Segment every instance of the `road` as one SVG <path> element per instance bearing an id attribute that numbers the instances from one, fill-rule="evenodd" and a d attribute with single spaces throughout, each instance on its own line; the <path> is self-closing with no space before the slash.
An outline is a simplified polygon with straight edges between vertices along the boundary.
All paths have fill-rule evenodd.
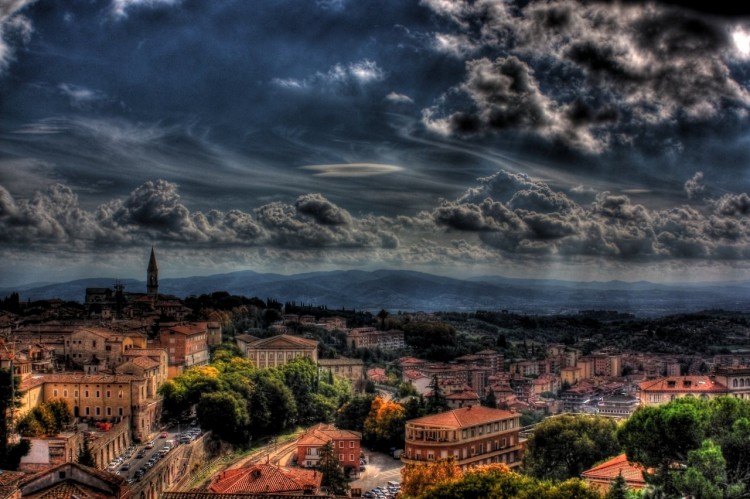
<path id="1" fill-rule="evenodd" d="M 122 477 L 126 479 L 132 479 L 138 469 L 144 466 L 154 454 L 158 453 L 166 444 L 167 441 L 174 440 L 175 446 L 180 445 L 178 442 L 178 435 L 190 428 L 187 424 L 182 424 L 178 426 L 173 426 L 165 429 L 168 435 L 165 439 L 158 436 L 153 440 L 154 446 L 152 449 L 146 449 L 147 442 L 138 445 L 135 450 L 131 458 L 126 460 L 122 465 L 118 466 L 115 470 L 119 470 Z M 144 457 L 140 458 L 136 457 L 140 450 L 144 450 Z M 122 470 L 122 466 L 126 464 L 130 466 L 126 472 Z M 146 476 L 152 471 L 147 469 Z"/>
<path id="2" fill-rule="evenodd" d="M 401 461 L 397 460 L 386 454 L 382 453 L 364 450 L 368 463 L 364 472 L 362 472 L 360 478 L 350 483 L 351 488 L 360 488 L 363 493 L 377 486 L 385 486 L 388 481 L 401 481 L 401 469 L 403 465 Z"/>

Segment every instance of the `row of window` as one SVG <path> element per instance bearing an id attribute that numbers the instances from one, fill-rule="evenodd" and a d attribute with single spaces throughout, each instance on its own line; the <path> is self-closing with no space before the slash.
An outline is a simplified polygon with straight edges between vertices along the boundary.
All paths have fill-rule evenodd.
<path id="1" fill-rule="evenodd" d="M 92 398 L 90 396 L 92 392 L 88 390 L 83 390 L 83 398 Z M 93 391 L 93 398 L 101 398 L 101 394 L 100 390 Z M 69 391 L 65 388 L 62 392 L 62 397 L 66 399 L 69 395 Z M 112 390 L 106 390 L 106 398 L 112 398 Z M 79 390 L 73 390 L 73 397 L 78 399 L 79 395 Z M 58 397 L 59 393 L 58 389 L 53 389 L 53 397 Z M 123 390 L 118 390 L 117 393 L 118 398 L 123 398 Z"/>
<path id="2" fill-rule="evenodd" d="M 452 453 L 452 457 L 454 457 L 459 460 L 470 458 L 491 452 L 495 452 L 504 448 L 513 446 L 513 437 L 494 441 L 491 446 L 482 444 L 475 446 L 465 447 L 461 449 L 455 449 Z M 430 449 L 424 453 L 421 449 L 417 449 L 412 452 L 412 449 L 406 449 L 407 459 L 422 460 L 433 461 L 437 459 L 446 459 L 451 456 L 450 451 L 442 450 L 439 455 Z M 491 458 L 499 460 L 490 462 L 499 462 L 500 458 L 504 462 L 514 462 L 515 450 L 499 456 Z"/>
<path id="3" fill-rule="evenodd" d="M 281 352 L 274 354 L 273 352 L 269 352 L 266 357 L 266 352 L 258 352 L 258 359 L 263 360 L 267 357 L 270 361 L 275 358 L 279 360 L 284 360 L 285 354 Z M 289 360 L 300 357 L 304 354 L 302 352 L 286 352 L 286 359 Z M 247 354 L 251 360 L 255 360 L 255 353 L 251 352 Z M 310 351 L 304 355 L 309 358 L 311 357 Z"/>
<path id="4" fill-rule="evenodd" d="M 92 414 L 91 408 L 88 406 L 83 406 L 83 415 L 87 416 L 91 416 Z M 95 416 L 102 416 L 102 408 L 96 405 L 93 412 Z M 106 416 L 113 416 L 113 408 L 108 406 L 105 409 Z M 118 416 L 124 416 L 124 411 L 122 407 L 118 407 Z"/>

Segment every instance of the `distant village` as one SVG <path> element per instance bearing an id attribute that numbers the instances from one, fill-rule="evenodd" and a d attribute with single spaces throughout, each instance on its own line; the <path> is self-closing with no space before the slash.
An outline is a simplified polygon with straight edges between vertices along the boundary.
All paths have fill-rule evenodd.
<path id="1" fill-rule="evenodd" d="M 134 292 L 115 282 L 112 288 L 87 288 L 82 306 L 73 309 L 57 299 L 26 305 L 15 296 L 17 311 L 0 310 L 0 368 L 12 371 L 19 379 L 20 405 L 8 409 L 11 424 L 49 401 L 64 400 L 72 421 L 54 435 L 30 437 L 31 451 L 21 458 L 18 470 L 0 472 L 0 497 L 46 497 L 191 498 L 290 495 L 319 496 L 331 495 L 321 486 L 322 474 L 316 471 L 322 445 L 331 444 L 353 481 L 349 496 L 392 497 L 399 494 L 397 481 L 373 493 L 355 482 L 367 478 L 369 463 L 360 432 L 342 429 L 326 422 L 310 426 L 282 449 L 287 454 L 252 460 L 235 469 L 217 469 L 199 492 L 189 482 L 217 451 L 195 421 L 164 421 L 161 385 L 195 368 L 210 365 L 213 350 L 230 341 L 255 368 L 277 368 L 302 357 L 315 363 L 320 377 L 346 380 L 353 393 L 377 393 L 390 400 L 443 397 L 447 410 L 405 421 L 403 444 L 389 452 L 399 466 L 453 457 L 462 469 L 481 464 L 503 463 L 513 470 L 522 465 L 527 438 L 539 420 L 563 413 L 596 414 L 619 419 L 629 418 L 639 407 L 660 405 L 682 397 L 711 398 L 724 395 L 750 400 L 750 351 L 707 355 L 676 355 L 627 351 L 606 344 L 589 352 L 565 343 L 532 342 L 532 349 L 484 348 L 443 361 L 424 359 L 419 349 L 411 348 L 408 333 L 372 316 L 369 325 L 331 312 L 318 315 L 281 310 L 273 323 L 241 329 L 229 325 L 227 315 L 212 310 L 200 316 L 180 298 L 160 293 L 157 259 L 153 248 L 148 259 L 146 292 Z M 618 457 L 581 475 L 593 486 L 603 490 L 626 471 L 631 488 L 642 488 L 646 483 L 627 461 Z M 142 459 L 160 455 L 146 471 L 135 477 L 128 463 L 142 453 Z M 409 323 L 440 322 L 435 314 L 408 314 Z M 89 448 L 93 467 L 78 463 L 83 446 Z M 339 348 L 332 351 L 321 338 L 326 336 Z"/>

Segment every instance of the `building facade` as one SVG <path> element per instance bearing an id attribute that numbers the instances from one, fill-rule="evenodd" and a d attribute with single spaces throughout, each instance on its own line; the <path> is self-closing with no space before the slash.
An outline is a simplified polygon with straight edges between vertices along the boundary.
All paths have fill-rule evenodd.
<path id="1" fill-rule="evenodd" d="M 308 358 L 313 362 L 317 364 L 318 360 L 318 341 L 283 334 L 257 340 L 246 344 L 246 355 L 253 365 L 259 368 L 279 367 L 296 358 Z"/>
<path id="2" fill-rule="evenodd" d="M 159 337 L 160 345 L 167 350 L 168 358 L 168 375 L 170 379 L 177 376 L 190 367 L 209 364 L 210 358 L 208 344 L 208 327 L 206 322 L 198 323 L 184 323 L 162 329 Z"/>
<path id="3" fill-rule="evenodd" d="M 359 466 L 361 450 L 361 433 L 348 430 L 341 430 L 332 425 L 321 423 L 309 429 L 297 442 L 297 464 L 304 467 L 317 467 L 320 457 L 320 448 L 330 441 L 339 461 L 344 470 L 358 470 Z"/>
<path id="4" fill-rule="evenodd" d="M 519 437 L 520 414 L 513 412 L 479 406 L 470 406 L 408 421 L 405 428 L 406 442 L 402 459 L 403 463 L 414 463 L 427 462 L 454 457 L 463 469 L 473 465 L 495 463 L 504 463 L 513 468 L 520 466 L 525 441 Z"/>
<path id="5" fill-rule="evenodd" d="M 675 377 L 664 377 L 653 380 L 644 381 L 639 384 L 641 405 L 648 406 L 652 406 L 664 404 L 681 397 L 690 396 L 704 398 L 712 398 L 722 395 L 727 395 L 729 391 L 726 386 L 715 380 L 714 377 L 704 376 L 679 376 Z"/>

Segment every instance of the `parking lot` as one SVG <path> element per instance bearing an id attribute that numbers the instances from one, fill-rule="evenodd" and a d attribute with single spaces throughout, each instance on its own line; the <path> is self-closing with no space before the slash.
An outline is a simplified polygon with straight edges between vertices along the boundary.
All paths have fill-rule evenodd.
<path id="1" fill-rule="evenodd" d="M 360 474 L 360 478 L 350 483 L 351 488 L 359 488 L 364 493 L 378 487 L 382 487 L 386 488 L 389 481 L 401 482 L 401 478 L 400 471 L 403 466 L 400 460 L 395 459 L 385 453 L 373 452 L 363 449 L 365 455 L 367 460 L 366 470 Z"/>

